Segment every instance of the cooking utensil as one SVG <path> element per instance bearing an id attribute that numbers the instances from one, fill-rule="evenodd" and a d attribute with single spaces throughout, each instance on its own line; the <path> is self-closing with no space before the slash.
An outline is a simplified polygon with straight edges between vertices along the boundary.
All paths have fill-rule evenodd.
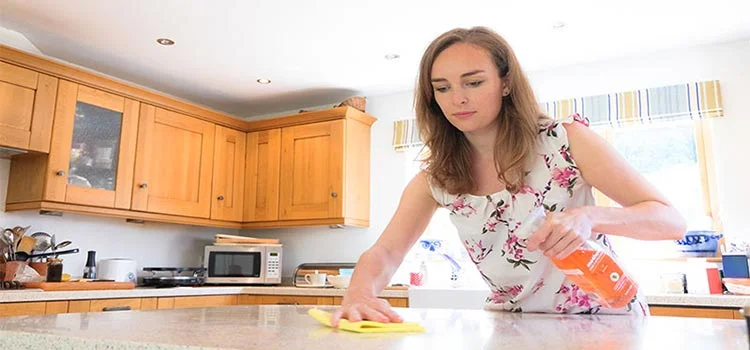
<path id="1" fill-rule="evenodd" d="M 72 242 L 68 240 L 61 242 L 52 248 L 52 250 L 53 252 L 65 247 L 66 247 L 73 243 Z"/>
<path id="2" fill-rule="evenodd" d="M 80 249 L 76 248 L 75 249 L 46 253 L 32 254 L 28 254 L 24 252 L 16 252 L 15 254 L 16 260 L 24 261 L 30 259 L 28 258 L 45 257 L 62 255 L 78 253 Z"/>
<path id="3" fill-rule="evenodd" d="M 9 254 L 11 258 L 10 260 L 12 260 L 15 255 L 15 235 L 12 229 L 6 229 L 8 228 L 4 229 L 2 235 L 2 239 L 5 244 L 7 244 L 9 250 Z"/>
<path id="4" fill-rule="evenodd" d="M 34 251 L 38 251 L 43 252 L 52 247 L 51 239 L 52 239 L 51 235 L 45 232 L 35 232 L 30 236 L 36 239 L 33 249 Z"/>

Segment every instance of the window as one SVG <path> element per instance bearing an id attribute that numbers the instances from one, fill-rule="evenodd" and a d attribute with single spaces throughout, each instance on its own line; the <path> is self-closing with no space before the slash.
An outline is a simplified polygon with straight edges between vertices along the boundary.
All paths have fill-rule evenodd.
<path id="1" fill-rule="evenodd" d="M 720 228 L 716 203 L 716 192 L 712 185 L 713 162 L 710 150 L 710 128 L 710 121 L 687 121 L 649 125 L 628 126 L 614 129 L 601 129 L 597 130 L 628 162 L 632 166 L 663 194 L 680 212 L 687 221 L 688 230 L 708 230 Z M 630 239 L 612 236 L 614 246 L 620 255 L 638 258 L 656 258 L 673 256 L 676 252 L 673 242 L 636 242 Z M 612 200 L 595 191 L 598 205 L 617 206 Z"/>

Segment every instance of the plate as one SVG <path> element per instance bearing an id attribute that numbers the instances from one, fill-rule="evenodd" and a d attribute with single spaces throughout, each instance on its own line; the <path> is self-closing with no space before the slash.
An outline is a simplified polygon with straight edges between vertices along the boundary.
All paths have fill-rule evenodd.
<path id="1" fill-rule="evenodd" d="M 303 284 L 301 285 L 296 285 L 296 287 L 305 288 L 331 288 L 334 286 L 329 284 L 321 285 Z"/>

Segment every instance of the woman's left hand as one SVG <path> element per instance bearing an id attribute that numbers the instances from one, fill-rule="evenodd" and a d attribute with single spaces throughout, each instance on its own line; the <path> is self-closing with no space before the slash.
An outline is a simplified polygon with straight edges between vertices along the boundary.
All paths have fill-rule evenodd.
<path id="1" fill-rule="evenodd" d="M 572 253 L 578 248 L 583 245 L 586 240 L 592 238 L 592 222 L 587 214 L 586 207 L 581 207 L 559 212 L 548 212 L 544 223 L 536 232 L 529 237 L 527 247 L 528 251 L 542 250 L 546 256 L 550 258 L 561 259 L 566 257 Z"/>

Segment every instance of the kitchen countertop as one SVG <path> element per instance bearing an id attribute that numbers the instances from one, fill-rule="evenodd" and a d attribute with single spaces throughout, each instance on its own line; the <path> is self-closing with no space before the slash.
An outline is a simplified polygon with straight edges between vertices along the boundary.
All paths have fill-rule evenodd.
<path id="1" fill-rule="evenodd" d="M 43 291 L 39 289 L 35 289 L 0 291 L 0 303 L 64 300 L 103 299 L 116 298 L 133 298 L 156 297 L 216 295 L 239 294 L 262 295 L 288 295 L 311 296 L 343 296 L 346 289 L 326 288 L 302 288 L 290 286 L 202 286 L 200 287 L 186 287 L 164 288 L 139 287 L 129 290 L 103 290 L 81 291 Z M 379 297 L 394 298 L 408 298 L 408 290 L 385 290 Z"/>
<path id="2" fill-rule="evenodd" d="M 99 348 L 116 349 L 179 349 L 203 347 L 218 349 L 424 349 L 432 348 L 483 349 L 540 349 L 544 348 L 593 349 L 748 349 L 748 336 L 745 321 L 689 318 L 657 317 L 634 318 L 625 316 L 581 315 L 518 314 L 477 310 L 415 309 L 396 309 L 408 321 L 416 321 L 426 328 L 426 333 L 358 334 L 325 328 L 307 314 L 308 306 L 263 305 L 208 308 L 113 312 L 12 317 L 0 319 L 0 336 L 4 347 L 20 349 L 33 348 L 60 349 Z M 320 307 L 331 312 L 333 307 Z"/>
<path id="3" fill-rule="evenodd" d="M 750 296 L 746 295 L 707 295 L 685 294 L 646 294 L 646 300 L 649 305 L 682 306 L 722 307 L 731 308 L 740 308 L 746 305 L 750 305 Z"/>

